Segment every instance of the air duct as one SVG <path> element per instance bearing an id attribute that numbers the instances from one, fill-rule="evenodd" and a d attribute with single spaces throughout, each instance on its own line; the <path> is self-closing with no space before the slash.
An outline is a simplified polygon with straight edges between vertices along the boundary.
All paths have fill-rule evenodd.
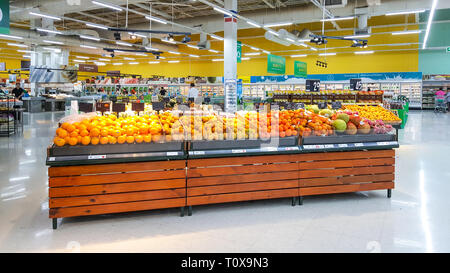
<path id="1" fill-rule="evenodd" d="M 276 35 L 271 32 L 267 31 L 264 36 L 265 36 L 266 39 L 273 42 L 287 46 L 291 45 L 291 43 L 286 40 L 280 38 Z"/>

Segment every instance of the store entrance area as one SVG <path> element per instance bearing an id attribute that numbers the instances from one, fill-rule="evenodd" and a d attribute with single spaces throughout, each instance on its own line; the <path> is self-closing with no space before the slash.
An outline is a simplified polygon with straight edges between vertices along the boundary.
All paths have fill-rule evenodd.
<path id="1" fill-rule="evenodd" d="M 305 196 L 303 206 L 291 206 L 288 198 L 196 206 L 192 217 L 179 217 L 179 208 L 137 212 L 66 218 L 59 220 L 59 230 L 52 230 L 48 214 L 48 179 L 45 154 L 60 119 L 65 116 L 63 112 L 25 113 L 23 133 L 6 138 L 0 138 L 0 231 L 0 252 L 261 252 L 450 252 L 450 216 L 448 212 L 450 201 L 448 197 L 450 176 L 448 161 L 450 150 L 450 115 L 428 111 L 410 111 L 407 126 L 399 132 L 399 147 L 396 151 L 395 186 L 390 199 L 386 198 L 386 190 L 326 195 Z"/>

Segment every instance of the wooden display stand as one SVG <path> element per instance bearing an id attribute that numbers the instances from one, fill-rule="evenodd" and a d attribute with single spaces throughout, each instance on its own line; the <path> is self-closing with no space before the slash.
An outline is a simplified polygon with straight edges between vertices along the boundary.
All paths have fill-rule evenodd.
<path id="1" fill-rule="evenodd" d="M 166 208 L 181 207 L 184 212 L 185 202 L 186 181 L 185 170 L 186 160 L 175 160 L 173 161 L 165 161 L 111 164 L 88 165 L 57 167 L 49 167 L 48 171 L 49 179 L 49 217 L 53 219 L 53 229 L 57 228 L 57 218 L 125 212 Z"/>

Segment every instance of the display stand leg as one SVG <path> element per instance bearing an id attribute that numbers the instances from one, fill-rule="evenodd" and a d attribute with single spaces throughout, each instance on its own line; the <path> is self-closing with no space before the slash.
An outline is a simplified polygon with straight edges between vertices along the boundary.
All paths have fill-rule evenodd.
<path id="1" fill-rule="evenodd" d="M 185 213 L 185 207 L 180 207 L 180 217 L 184 217 Z"/>
<path id="2" fill-rule="evenodd" d="M 301 196 L 297 197 L 299 198 L 299 205 L 303 205 L 303 197 Z"/>
<path id="3" fill-rule="evenodd" d="M 292 206 L 296 206 L 296 200 L 297 202 L 296 198 L 297 197 L 292 197 Z"/>
<path id="4" fill-rule="evenodd" d="M 388 189 L 387 192 L 387 197 L 390 198 L 391 198 L 392 193 L 392 189 Z"/>
<path id="5" fill-rule="evenodd" d="M 188 216 L 191 216 L 192 214 L 192 206 L 188 206 Z"/>
<path id="6" fill-rule="evenodd" d="M 57 218 L 52 218 L 52 226 L 55 231 L 57 228 Z"/>

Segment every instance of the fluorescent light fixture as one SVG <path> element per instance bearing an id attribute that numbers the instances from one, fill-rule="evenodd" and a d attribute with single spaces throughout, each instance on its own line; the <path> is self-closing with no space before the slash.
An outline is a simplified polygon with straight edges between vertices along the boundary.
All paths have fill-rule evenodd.
<path id="1" fill-rule="evenodd" d="M 128 32 L 128 34 L 138 36 L 136 37 L 146 38 L 147 36 L 140 34 L 136 33 Z"/>
<path id="2" fill-rule="evenodd" d="M 12 39 L 16 40 L 19 39 L 21 40 L 25 38 L 21 37 L 12 35 L 0 34 L 0 38 Z"/>
<path id="3" fill-rule="evenodd" d="M 425 12 L 425 9 L 423 9 L 421 10 L 406 11 L 398 12 L 387 13 L 386 16 L 397 15 L 411 14 L 416 13 L 420 13 Z"/>
<path id="4" fill-rule="evenodd" d="M 179 52 L 169 51 L 168 50 L 169 53 L 177 55 L 181 55 L 180 54 Z"/>
<path id="5" fill-rule="evenodd" d="M 119 7 L 114 5 L 101 2 L 97 1 L 91 1 L 93 4 L 104 7 L 112 9 L 118 11 L 122 11 L 122 8 Z"/>
<path id="6" fill-rule="evenodd" d="M 224 59 L 212 59 L 213 63 L 214 62 L 224 61 Z"/>
<path id="7" fill-rule="evenodd" d="M 219 53 L 219 51 L 211 49 L 207 50 L 214 53 Z"/>
<path id="8" fill-rule="evenodd" d="M 166 57 L 161 56 L 158 58 L 162 59 L 166 59 Z"/>
<path id="9" fill-rule="evenodd" d="M 136 60 L 134 58 L 126 57 L 122 58 L 125 60 Z"/>
<path id="10" fill-rule="evenodd" d="M 37 31 L 46 32 L 56 34 L 62 34 L 62 32 L 54 30 L 52 30 L 41 28 L 36 28 Z"/>
<path id="11" fill-rule="evenodd" d="M 187 44 L 188 47 L 196 49 L 200 49 L 198 46 Z"/>
<path id="12" fill-rule="evenodd" d="M 150 61 L 147 63 L 152 64 L 158 64 L 161 62 L 157 61 Z"/>
<path id="13" fill-rule="evenodd" d="M 153 51 L 157 51 L 160 49 L 149 47 L 145 47 L 146 50 Z"/>
<path id="14" fill-rule="evenodd" d="M 305 44 L 303 43 L 299 43 L 301 44 L 299 45 L 307 48 L 308 46 Z"/>
<path id="15" fill-rule="evenodd" d="M 336 55 L 336 53 L 320 53 L 319 56 L 332 56 Z"/>
<path id="16" fill-rule="evenodd" d="M 197 58 L 201 57 L 199 55 L 195 55 L 189 54 L 189 56 Z"/>
<path id="17" fill-rule="evenodd" d="M 432 23 L 434 15 L 438 1 L 439 0 L 433 0 L 433 1 L 429 16 L 427 26 L 425 35 L 422 49 L 425 49 L 426 47 L 427 42 L 428 38 Z"/>
<path id="18" fill-rule="evenodd" d="M 268 32 L 274 35 L 278 36 L 280 35 L 276 32 L 272 30 L 268 30 Z"/>
<path id="19" fill-rule="evenodd" d="M 310 42 L 310 39 L 300 39 L 297 41 L 302 42 Z"/>
<path id="20" fill-rule="evenodd" d="M 310 49 L 314 51 L 318 51 L 319 50 L 313 47 L 310 47 Z"/>
<path id="21" fill-rule="evenodd" d="M 27 53 L 33 53 L 33 51 L 27 50 L 17 50 L 18 52 Z"/>
<path id="22" fill-rule="evenodd" d="M 348 39 L 355 39 L 364 38 L 368 38 L 372 35 L 369 34 L 367 35 L 360 35 L 346 36 L 343 38 Z"/>
<path id="23" fill-rule="evenodd" d="M 85 24 L 90 27 L 97 28 L 105 30 L 108 30 L 108 27 L 96 24 L 88 23 Z"/>
<path id="24" fill-rule="evenodd" d="M 73 61 L 75 62 L 84 63 L 86 62 L 83 60 L 74 59 Z"/>
<path id="25" fill-rule="evenodd" d="M 353 16 L 350 16 L 346 17 L 339 17 L 324 19 L 319 20 L 322 22 L 334 21 L 347 20 L 352 19 L 355 17 Z"/>
<path id="26" fill-rule="evenodd" d="M 284 26 L 291 25 L 294 23 L 290 22 L 285 22 L 283 23 L 273 23 L 264 25 L 264 27 L 273 27 Z"/>
<path id="27" fill-rule="evenodd" d="M 295 43 L 295 40 L 294 40 L 290 38 L 286 38 L 286 40 L 291 42 L 294 43 Z"/>
<path id="28" fill-rule="evenodd" d="M 115 53 L 127 53 L 124 51 L 118 50 L 114 50 Z"/>
<path id="29" fill-rule="evenodd" d="M 358 51 L 353 53 L 357 54 L 372 54 L 375 52 L 373 51 Z"/>
<path id="30" fill-rule="evenodd" d="M 11 43 L 7 43 L 8 44 L 6 45 L 19 47 L 26 48 L 29 46 L 24 44 Z"/>
<path id="31" fill-rule="evenodd" d="M 181 61 L 177 60 L 173 60 L 175 61 L 168 61 L 168 63 L 178 63 Z"/>
<path id="32" fill-rule="evenodd" d="M 162 39 L 160 40 L 167 43 L 176 44 L 176 42 L 175 41 L 171 41 L 167 39 Z"/>
<path id="33" fill-rule="evenodd" d="M 42 17 L 55 20 L 61 20 L 61 18 L 54 16 L 49 15 L 36 12 L 29 12 L 30 15 L 39 16 L 37 17 Z"/>
<path id="34" fill-rule="evenodd" d="M 123 63 L 113 63 L 113 65 L 118 66 L 119 65 L 123 65 Z"/>
<path id="35" fill-rule="evenodd" d="M 23 58 L 31 58 L 31 56 L 29 55 L 23 55 Z"/>
<path id="36" fill-rule="evenodd" d="M 53 44 L 63 45 L 64 43 L 63 42 L 55 41 L 47 40 L 43 40 L 44 43 L 48 43 Z"/>
<path id="37" fill-rule="evenodd" d="M 414 30 L 412 31 L 407 31 L 393 32 L 392 35 L 402 35 L 413 34 L 417 34 L 421 32 L 420 30 Z"/>
<path id="38" fill-rule="evenodd" d="M 224 40 L 224 38 L 216 35 L 210 34 L 211 37 L 218 40 Z"/>
<path id="39" fill-rule="evenodd" d="M 255 47 L 249 46 L 252 50 L 257 51 L 261 50 Z"/>
<path id="40" fill-rule="evenodd" d="M 127 64 L 133 65 L 136 65 L 140 63 L 138 62 L 131 62 Z"/>
<path id="41" fill-rule="evenodd" d="M 109 59 L 100 58 L 97 60 L 102 61 L 112 61 Z"/>
<path id="42" fill-rule="evenodd" d="M 118 41 L 116 41 L 116 44 L 119 45 L 127 46 L 132 47 L 133 45 L 129 43 Z"/>
<path id="43" fill-rule="evenodd" d="M 100 41 L 100 38 L 94 37 L 92 36 L 80 35 L 80 38 L 85 39 L 91 40 Z"/>
<path id="44" fill-rule="evenodd" d="M 106 64 L 102 62 L 93 62 L 98 66 L 105 66 Z"/>
<path id="45" fill-rule="evenodd" d="M 161 19 L 153 17 L 147 16 L 145 16 L 146 19 L 157 22 L 163 24 L 167 24 L 167 22 Z"/>
<path id="46" fill-rule="evenodd" d="M 93 49 L 97 49 L 97 47 L 85 45 L 80 45 L 80 47 L 84 48 Z"/>
<path id="47" fill-rule="evenodd" d="M 216 7 L 214 7 L 214 11 L 215 10 L 231 17 L 233 16 L 231 12 L 221 9 L 220 9 Z"/>
<path id="48" fill-rule="evenodd" d="M 62 51 L 61 50 L 57 48 L 45 47 L 43 47 L 43 49 L 51 51 L 58 52 L 58 53 Z"/>
<path id="49" fill-rule="evenodd" d="M 242 57 L 241 60 L 250 60 L 250 57 Z"/>
<path id="50" fill-rule="evenodd" d="M 135 55 L 142 56 L 147 56 L 147 54 L 143 53 L 135 53 Z"/>
<path id="51" fill-rule="evenodd" d="M 83 56 L 75 56 L 76 58 L 83 59 L 89 59 L 89 57 Z"/>
<path id="52" fill-rule="evenodd" d="M 292 55 L 289 57 L 296 58 L 305 57 L 308 55 L 304 54 L 299 54 L 301 55 Z"/>
<path id="53" fill-rule="evenodd" d="M 245 56 L 256 56 L 261 54 L 259 52 L 255 52 L 253 53 L 244 53 Z"/>
<path id="54" fill-rule="evenodd" d="M 258 28 L 261 28 L 261 25 L 258 24 L 250 21 L 246 21 L 248 24 Z"/>
<path id="55" fill-rule="evenodd" d="M 271 54 L 269 51 L 263 50 L 262 51 L 267 54 Z"/>

